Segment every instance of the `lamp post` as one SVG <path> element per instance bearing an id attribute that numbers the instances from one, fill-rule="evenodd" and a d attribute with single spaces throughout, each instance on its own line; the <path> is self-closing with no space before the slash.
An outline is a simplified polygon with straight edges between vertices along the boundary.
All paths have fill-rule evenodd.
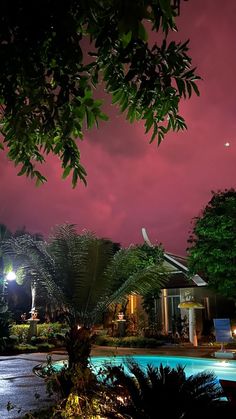
<path id="1" fill-rule="evenodd" d="M 196 330 L 196 326 L 195 309 L 204 309 L 204 306 L 200 303 L 196 301 L 192 298 L 190 296 L 190 299 L 185 300 L 179 303 L 178 308 L 183 309 L 187 309 L 189 313 L 189 340 L 194 346 L 194 347 L 198 346 L 198 343 Z"/>
<path id="2" fill-rule="evenodd" d="M 6 275 L 5 277 L 3 274 L 2 283 L 1 301 L 0 308 L 0 313 L 4 313 L 7 312 L 8 308 L 8 304 L 6 296 L 7 296 L 7 292 L 6 291 L 7 287 L 7 283 L 8 281 L 12 281 L 16 279 L 16 275 L 14 271 L 9 271 Z"/>
<path id="3" fill-rule="evenodd" d="M 36 290 L 36 282 L 33 280 L 32 279 L 31 286 L 31 296 L 32 300 L 31 303 L 31 307 L 30 314 L 31 316 L 27 321 L 29 324 L 28 338 L 27 338 L 29 343 L 30 342 L 32 337 L 35 336 L 37 336 L 37 325 L 39 321 L 38 314 L 38 313 L 35 306 Z"/>

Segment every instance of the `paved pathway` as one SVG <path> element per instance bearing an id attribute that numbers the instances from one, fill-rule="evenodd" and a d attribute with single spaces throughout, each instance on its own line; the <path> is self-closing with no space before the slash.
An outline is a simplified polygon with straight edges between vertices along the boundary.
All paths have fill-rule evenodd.
<path id="1" fill-rule="evenodd" d="M 34 354 L 23 354 L 16 356 L 0 356 L 0 419 L 14 419 L 21 418 L 27 412 L 34 411 L 47 405 L 52 402 L 45 390 L 44 380 L 36 376 L 32 371 L 33 367 L 40 363 L 45 361 L 47 354 L 43 353 L 38 353 Z M 149 353 L 158 354 L 192 356 L 204 357 L 211 356 L 212 348 L 191 348 L 178 346 L 169 347 L 162 347 L 152 350 L 142 349 L 98 347 L 95 346 L 92 351 L 92 355 L 107 356 Z M 53 360 L 66 359 L 66 353 L 52 353 Z M 8 402 L 16 407 L 8 412 L 7 406 Z M 40 397 L 36 399 L 35 395 Z"/>
<path id="2" fill-rule="evenodd" d="M 36 376 L 35 375 L 32 370 L 34 366 L 46 360 L 46 353 L 39 353 L 35 354 L 29 354 L 7 357 L 0 357 L 0 419 L 13 419 L 20 418 L 27 412 L 36 410 L 40 407 L 43 407 L 52 403 L 52 399 L 48 397 L 45 388 L 44 380 Z M 53 360 L 61 359 L 65 359 L 66 355 L 53 355 Z M 14 407 L 11 411 L 7 411 L 7 404 L 10 402 Z"/>

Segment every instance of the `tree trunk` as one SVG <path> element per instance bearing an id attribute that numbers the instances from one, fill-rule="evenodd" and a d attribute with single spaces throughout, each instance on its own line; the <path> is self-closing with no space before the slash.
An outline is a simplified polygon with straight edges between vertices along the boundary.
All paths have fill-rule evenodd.
<path id="1" fill-rule="evenodd" d="M 89 363 L 89 359 L 91 352 L 93 337 L 91 329 L 84 327 L 78 328 L 78 325 L 73 325 L 68 333 L 66 337 L 66 348 L 68 352 L 69 364 L 69 369 L 77 368 L 79 366 L 83 370 L 87 368 Z"/>

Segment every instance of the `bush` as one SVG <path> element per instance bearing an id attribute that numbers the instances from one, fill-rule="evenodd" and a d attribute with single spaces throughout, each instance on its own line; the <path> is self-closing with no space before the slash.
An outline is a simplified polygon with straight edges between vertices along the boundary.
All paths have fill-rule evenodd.
<path id="1" fill-rule="evenodd" d="M 41 351 L 46 352 L 50 351 L 55 348 L 55 345 L 45 342 L 46 343 L 39 343 L 37 346 L 38 350 Z"/>
<path id="2" fill-rule="evenodd" d="M 95 343 L 98 345 L 102 346 L 123 347 L 129 347 L 150 348 L 155 348 L 159 346 L 163 345 L 163 342 L 153 338 L 135 337 L 129 337 L 119 338 L 104 336 L 97 336 Z"/>
<path id="3" fill-rule="evenodd" d="M 20 345 L 15 345 L 13 349 L 14 351 L 23 353 L 36 352 L 38 351 L 38 348 L 39 347 L 28 344 L 18 344 Z"/>
<path id="4" fill-rule="evenodd" d="M 11 335 L 10 334 L 9 339 L 10 344 L 15 344 L 19 342 L 19 339 L 17 335 Z"/>
<path id="5" fill-rule="evenodd" d="M 38 336 L 32 339 L 32 343 L 41 343 L 49 341 L 54 341 L 58 340 L 62 341 L 65 335 L 66 329 L 63 329 L 64 327 L 65 326 L 59 323 L 43 323 L 37 325 L 37 330 Z M 17 336 L 19 343 L 23 343 L 27 341 L 29 326 L 28 324 L 15 324 L 11 326 L 10 330 L 10 334 L 16 336 Z"/>
<path id="6" fill-rule="evenodd" d="M 31 344 L 36 345 L 44 343 L 47 341 L 47 337 L 45 336 L 32 336 L 31 339 Z"/>
<path id="7" fill-rule="evenodd" d="M 37 326 L 38 336 L 42 336 L 46 338 L 47 339 L 55 338 L 57 333 L 61 334 L 65 334 L 61 331 L 66 327 L 62 324 L 57 322 L 55 323 L 46 323 L 38 324 Z"/>
<path id="8" fill-rule="evenodd" d="M 28 334 L 29 326 L 30 325 L 24 324 L 19 324 L 21 325 L 15 324 L 10 327 L 10 334 L 16 336 L 17 336 L 19 342 L 21 343 L 26 342 Z"/>

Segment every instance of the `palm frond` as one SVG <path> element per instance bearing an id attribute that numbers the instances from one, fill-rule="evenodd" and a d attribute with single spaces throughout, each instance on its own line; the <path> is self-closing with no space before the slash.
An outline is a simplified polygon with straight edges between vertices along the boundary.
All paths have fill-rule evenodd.
<path id="1" fill-rule="evenodd" d="M 132 294 L 139 294 L 144 295 L 154 288 L 154 286 L 156 290 L 158 287 L 161 289 L 167 281 L 168 274 L 163 265 L 153 265 L 132 274 L 112 295 L 110 295 L 100 306 L 99 310 L 104 310 L 105 305 L 107 307 L 112 304 L 122 302 L 125 296 Z"/>
<path id="2" fill-rule="evenodd" d="M 15 262 L 15 264 L 21 267 L 21 275 L 24 275 L 24 278 L 28 277 L 34 280 L 46 289 L 51 299 L 64 302 L 64 297 L 60 289 L 57 285 L 55 279 L 55 265 L 53 260 L 47 251 L 45 242 L 39 241 L 34 241 L 32 237 L 26 234 L 25 236 L 13 237 L 7 240 L 3 245 L 4 253 L 13 258 Z"/>
<path id="3" fill-rule="evenodd" d="M 180 365 L 175 368 L 171 368 L 162 364 L 158 367 L 148 365 L 144 370 L 135 362 L 132 359 L 125 362 L 128 368 L 128 373 L 116 366 L 108 369 L 108 377 L 112 377 L 112 389 L 113 399 L 119 412 L 125 415 L 136 418 L 143 419 L 156 419 L 157 412 L 165 412 L 165 417 L 169 417 L 178 419 L 182 418 L 203 417 L 205 413 L 210 411 L 211 407 L 214 407 L 216 402 L 219 403 L 222 392 L 214 374 L 210 372 L 204 372 L 189 377 L 185 374 L 184 367 Z"/>
<path id="4" fill-rule="evenodd" d="M 94 234 L 87 232 L 81 235 L 77 233 L 74 225 L 58 226 L 54 234 L 51 239 L 49 250 L 54 260 L 57 273 L 58 284 L 72 305 L 79 321 L 86 324 L 91 323 L 95 315 L 95 308 L 99 300 L 107 295 L 109 288 L 108 283 L 108 279 L 105 272 L 114 255 L 114 244 L 110 240 L 97 238 Z"/>

